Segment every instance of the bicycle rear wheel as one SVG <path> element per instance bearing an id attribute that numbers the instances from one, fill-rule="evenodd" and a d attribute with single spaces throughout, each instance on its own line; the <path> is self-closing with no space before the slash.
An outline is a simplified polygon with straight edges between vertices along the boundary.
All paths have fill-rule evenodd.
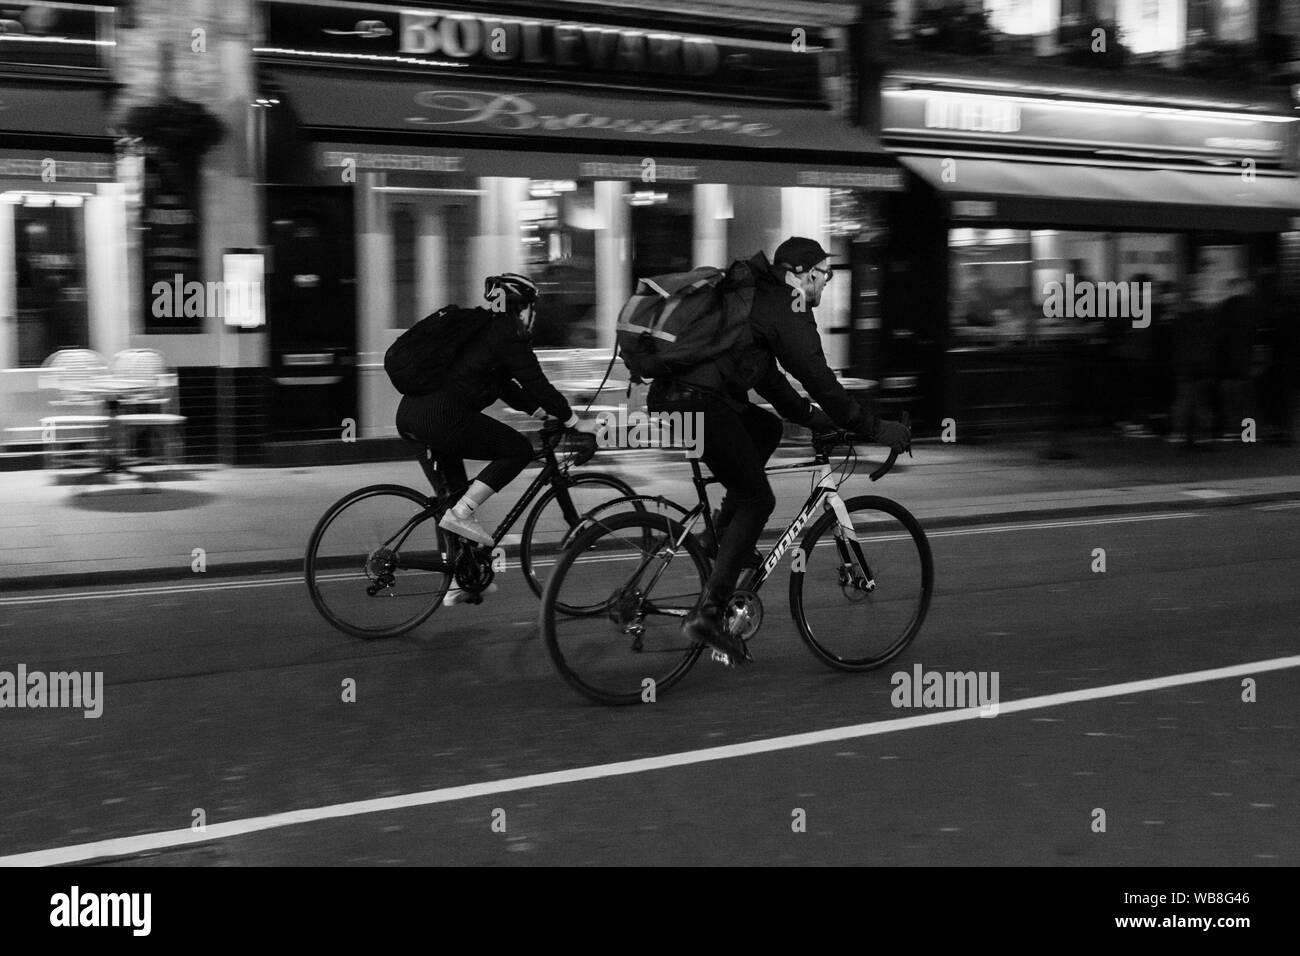
<path id="1" fill-rule="evenodd" d="M 919 632 L 930 604 L 933 586 L 933 562 L 927 538 L 915 517 L 893 500 L 874 496 L 859 496 L 844 502 L 854 533 L 846 535 L 833 510 L 827 511 L 804 536 L 802 562 L 796 558 L 790 581 L 790 610 L 803 640 L 817 658 L 834 669 L 855 672 L 876 669 L 901 653 Z"/>
<path id="2" fill-rule="evenodd" d="M 682 525 L 664 515 L 633 512 L 603 517 L 577 534 L 555 563 L 542 598 L 540 625 L 544 643 L 557 671 L 578 693 L 605 705 L 626 705 L 652 699 L 680 680 L 700 655 L 703 645 L 689 641 L 679 630 L 684 617 L 697 603 L 709 574 L 709 563 L 693 536 L 686 536 Z M 560 608 L 582 608 L 582 613 L 565 612 Z"/>
<path id="3" fill-rule="evenodd" d="M 309 540 L 304 565 L 305 578 L 313 603 L 328 622 L 346 633 L 363 638 L 386 638 L 406 633 L 426 620 L 439 606 L 452 581 L 451 573 L 431 568 L 442 565 L 446 544 L 428 497 L 401 485 L 379 485 L 363 488 L 340 499 L 320 519 Z"/>

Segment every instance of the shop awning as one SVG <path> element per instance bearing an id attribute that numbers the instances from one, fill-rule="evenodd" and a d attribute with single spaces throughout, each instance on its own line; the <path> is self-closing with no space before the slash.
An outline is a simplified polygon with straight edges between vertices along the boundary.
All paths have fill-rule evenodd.
<path id="1" fill-rule="evenodd" d="M 900 155 L 902 163 L 945 195 L 951 202 L 950 214 L 953 221 L 1053 226 L 1073 226 L 1148 230 L 1179 229 L 1274 232 L 1290 230 L 1293 216 L 1300 216 L 1300 180 L 1292 176 L 1258 174 L 1246 182 L 1240 169 L 1218 172 L 1054 164 L 956 156 Z"/>
<path id="2" fill-rule="evenodd" d="M 285 66 L 265 66 L 263 89 L 280 89 L 301 126 L 313 139 L 353 143 L 392 142 L 392 134 L 437 137 L 439 144 L 470 137 L 477 148 L 540 148 L 559 143 L 626 155 L 635 150 L 645 157 L 676 156 L 790 159 L 792 153 L 816 154 L 821 162 L 850 166 L 862 160 L 885 161 L 886 154 L 875 139 L 827 111 L 594 89 L 589 91 L 519 82 L 501 83 L 444 74 L 415 77 L 405 74 L 378 75 Z"/>
<path id="3" fill-rule="evenodd" d="M 4 133 L 6 146 L 12 142 L 12 137 L 21 135 L 26 139 L 48 139 L 51 143 L 65 142 L 72 148 L 86 149 L 100 146 L 112 150 L 112 140 L 106 128 L 106 104 L 107 87 L 83 84 L 6 82 L 0 89 L 0 133 Z"/>

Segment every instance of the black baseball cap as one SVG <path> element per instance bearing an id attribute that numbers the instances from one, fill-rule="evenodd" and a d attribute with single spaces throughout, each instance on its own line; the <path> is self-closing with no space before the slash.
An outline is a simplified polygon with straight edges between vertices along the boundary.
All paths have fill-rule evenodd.
<path id="1" fill-rule="evenodd" d="M 774 261 L 778 263 L 784 263 L 792 267 L 796 273 L 800 273 L 831 256 L 814 240 L 802 237 L 791 237 L 785 241 L 776 249 Z"/>

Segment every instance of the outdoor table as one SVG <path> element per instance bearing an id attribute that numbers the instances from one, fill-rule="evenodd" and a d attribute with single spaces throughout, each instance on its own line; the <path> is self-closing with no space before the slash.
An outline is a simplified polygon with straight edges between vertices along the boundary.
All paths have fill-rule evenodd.
<path id="1" fill-rule="evenodd" d="M 112 421 L 109 430 L 109 443 L 103 468 L 97 473 L 102 475 L 121 474 L 137 474 L 144 477 L 143 473 L 133 471 L 123 464 L 126 450 L 122 447 L 122 428 L 116 424 L 119 414 L 121 400 L 133 393 L 156 389 L 158 383 L 152 378 L 136 378 L 105 376 L 65 384 L 65 390 L 99 397 L 103 402 L 106 414 Z"/>

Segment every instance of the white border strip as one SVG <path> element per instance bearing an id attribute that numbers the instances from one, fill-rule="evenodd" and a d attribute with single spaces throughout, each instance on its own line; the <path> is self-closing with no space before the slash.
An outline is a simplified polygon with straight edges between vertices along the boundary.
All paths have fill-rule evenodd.
<path id="1" fill-rule="evenodd" d="M 48 866 L 83 862 L 97 858 L 130 856 L 153 850 L 203 843 L 293 825 L 458 801 L 511 792 L 588 781 L 774 752 L 971 720 L 980 718 L 980 707 L 971 707 L 633 760 L 524 776 L 442 789 L 292 811 L 210 825 L 202 833 L 187 829 L 144 834 L 0 857 L 0 866 Z M 1300 667 L 1300 655 L 1080 690 L 1040 696 L 999 704 L 999 715 L 1121 696 L 1284 669 Z"/>

